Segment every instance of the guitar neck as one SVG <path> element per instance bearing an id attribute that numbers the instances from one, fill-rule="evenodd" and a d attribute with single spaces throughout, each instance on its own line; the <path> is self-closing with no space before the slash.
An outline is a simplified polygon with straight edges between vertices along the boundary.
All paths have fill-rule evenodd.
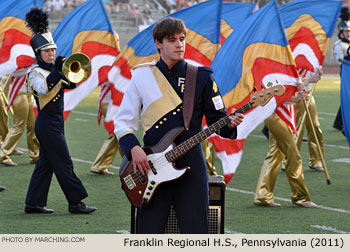
<path id="1" fill-rule="evenodd" d="M 235 112 L 228 115 L 222 118 L 202 131 L 193 136 L 180 144 L 176 146 L 171 150 L 165 154 L 166 159 L 170 162 L 173 162 L 179 158 L 184 155 L 191 149 L 206 139 L 214 133 L 218 132 L 220 129 L 229 123 L 229 116 L 233 115 L 235 113 L 244 113 L 253 107 L 250 101 L 248 103 L 244 105 L 235 111 Z"/>

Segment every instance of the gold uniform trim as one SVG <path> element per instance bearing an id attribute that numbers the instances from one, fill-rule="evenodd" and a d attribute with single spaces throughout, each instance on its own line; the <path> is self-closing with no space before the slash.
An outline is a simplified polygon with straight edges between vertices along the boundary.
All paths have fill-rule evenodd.
<path id="1" fill-rule="evenodd" d="M 168 113 L 173 110 L 183 102 L 166 78 L 156 66 L 149 66 L 154 76 L 157 83 L 162 94 L 162 97 L 155 101 L 149 106 L 147 108 L 143 114 L 142 114 L 141 118 L 145 133 L 149 129 L 162 117 Z"/>
<path id="2" fill-rule="evenodd" d="M 43 109 L 57 94 L 61 89 L 62 87 L 62 83 L 68 83 L 63 80 L 60 80 L 55 86 L 53 89 L 49 91 L 47 95 L 38 95 L 39 101 L 40 109 Z"/>
<path id="3" fill-rule="evenodd" d="M 39 94 L 37 95 L 39 102 L 40 109 L 42 109 L 55 97 L 62 87 L 62 84 L 65 83 L 67 84 L 67 82 L 61 79 L 55 86 L 54 88 L 49 91 L 46 79 L 42 74 L 35 69 L 33 69 L 33 73 L 35 76 L 35 74 L 39 75 L 39 77 L 43 79 L 45 84 L 45 89 L 47 93 L 48 94 Z M 33 78 L 33 91 L 35 88 L 35 78 Z"/>
<path id="4" fill-rule="evenodd" d="M 128 134 L 134 134 L 134 132 L 132 131 L 127 131 L 125 132 L 118 136 L 120 137 L 116 138 L 118 139 L 118 141 L 123 137 Z"/>

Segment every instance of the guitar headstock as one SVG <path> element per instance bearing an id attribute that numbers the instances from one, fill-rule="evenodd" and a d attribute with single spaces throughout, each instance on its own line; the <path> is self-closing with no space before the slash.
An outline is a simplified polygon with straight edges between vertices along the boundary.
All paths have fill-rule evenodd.
<path id="1" fill-rule="evenodd" d="M 251 94 L 250 98 L 250 102 L 252 106 L 252 107 L 260 105 L 260 106 L 264 106 L 271 100 L 273 96 L 280 96 L 284 94 L 285 90 L 284 86 L 282 85 L 275 85 L 275 86 L 265 89 L 262 90 L 258 92 Z"/>

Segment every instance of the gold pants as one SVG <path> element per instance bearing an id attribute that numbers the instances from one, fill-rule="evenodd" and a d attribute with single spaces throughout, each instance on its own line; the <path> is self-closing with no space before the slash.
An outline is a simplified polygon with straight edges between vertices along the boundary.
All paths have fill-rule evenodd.
<path id="1" fill-rule="evenodd" d="M 38 160 L 39 152 L 39 144 L 34 132 L 35 118 L 33 101 L 31 95 L 19 91 L 12 105 L 14 113 L 13 120 L 13 125 L 9 132 L 4 140 L 3 144 L 0 151 L 0 161 L 11 160 L 9 156 L 15 149 L 26 127 L 27 129 L 27 144 L 30 158 L 33 162 Z"/>
<path id="2" fill-rule="evenodd" d="M 302 166 L 302 161 L 297 146 L 296 146 L 292 131 L 288 125 L 274 112 L 270 117 L 265 120 L 266 125 L 270 131 L 269 144 L 269 150 L 263 164 L 258 182 L 254 199 L 254 203 L 262 205 L 274 202 L 274 196 L 273 192 L 277 176 L 279 172 L 281 163 L 283 159 L 283 156 L 286 156 L 286 164 L 285 171 L 292 193 L 291 195 L 292 203 L 296 204 L 300 204 L 304 202 L 310 202 L 310 196 L 305 184 Z"/>
<path id="3" fill-rule="evenodd" d="M 319 167 L 323 167 L 320 156 L 318 151 L 315 137 L 312 131 L 312 127 L 311 122 L 314 126 L 315 130 L 320 146 L 321 150 L 324 158 L 324 154 L 323 137 L 322 132 L 318 118 L 315 100 L 313 96 L 310 97 L 309 111 L 311 117 L 311 121 L 306 114 L 305 120 L 305 124 L 300 126 L 303 115 L 305 111 L 304 103 L 300 102 L 295 105 L 296 117 L 296 121 L 298 128 L 301 127 L 300 134 L 297 144 L 299 150 L 300 150 L 302 141 L 302 136 L 304 135 L 305 125 L 307 130 L 308 147 L 309 153 L 309 168 Z"/>
<path id="4" fill-rule="evenodd" d="M 0 90 L 0 146 L 1 146 L 8 133 L 9 129 L 8 122 L 8 114 L 6 105 L 1 92 L 2 92 L 1 87 Z"/>
<path id="5" fill-rule="evenodd" d="M 110 134 L 104 142 L 101 147 L 98 154 L 90 169 L 95 172 L 101 172 L 108 171 L 109 168 L 112 164 L 114 160 L 116 154 L 119 150 L 120 155 L 123 157 L 124 155 L 120 147 L 117 139 L 115 135 L 116 134 Z M 101 107 L 102 114 L 105 118 L 108 107 L 108 103 L 102 103 Z"/>
<path id="6" fill-rule="evenodd" d="M 202 143 L 202 147 L 206 162 L 207 166 L 207 171 L 209 176 L 215 176 L 218 174 L 214 165 L 215 153 L 215 148 L 213 144 L 207 140 L 204 140 Z"/>

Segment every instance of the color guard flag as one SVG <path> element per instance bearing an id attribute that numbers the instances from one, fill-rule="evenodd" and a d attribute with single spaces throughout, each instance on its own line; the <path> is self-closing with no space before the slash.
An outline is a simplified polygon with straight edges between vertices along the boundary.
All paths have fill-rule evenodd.
<path id="1" fill-rule="evenodd" d="M 209 66 L 214 58 L 220 46 L 220 30 L 221 10 L 222 4 L 221 0 L 213 0 L 200 3 L 171 14 L 170 16 L 183 20 L 187 28 L 186 45 L 186 49 L 184 57 L 187 61 L 195 65 L 200 65 Z M 105 127 L 110 129 L 113 133 L 114 126 L 113 119 L 118 110 L 125 91 L 131 78 L 131 68 L 138 64 L 160 59 L 153 39 L 152 33 L 154 24 L 137 34 L 134 38 L 129 41 L 127 45 L 122 51 L 118 57 L 108 75 L 109 80 L 111 84 L 113 105 L 109 107 L 105 121 Z"/>
<path id="2" fill-rule="evenodd" d="M 224 42 L 233 31 L 237 29 L 240 24 L 244 21 L 251 15 L 253 14 L 253 9 L 254 11 L 255 4 L 248 3 L 230 2 L 223 2 L 222 7 L 221 32 L 220 30 L 221 36 L 220 41 L 222 45 Z"/>
<path id="3" fill-rule="evenodd" d="M 281 5 L 279 8 L 286 35 L 290 45 L 297 67 L 300 77 L 307 79 L 316 73 L 316 69 L 322 67 L 338 17 L 343 1 L 335 0 L 297 0 Z M 295 118 L 294 106 L 288 105 L 282 105 L 275 112 L 297 133 Z"/>
<path id="4" fill-rule="evenodd" d="M 54 32 L 53 37 L 57 45 L 57 56 L 63 56 L 67 57 L 75 53 L 83 53 L 90 57 L 92 69 L 90 76 L 84 81 L 79 84 L 77 88 L 65 91 L 64 119 L 66 119 L 70 111 L 84 98 L 92 91 L 100 85 L 108 80 L 107 74 L 116 58 L 119 52 L 119 46 L 101 0 L 88 0 L 80 5 L 64 18 Z"/>
<path id="5" fill-rule="evenodd" d="M 338 17 L 343 1 L 337 0 L 295 0 L 280 6 L 279 8 L 286 35 L 290 45 L 297 67 L 300 77 L 307 78 L 312 74 L 316 72 L 316 68 L 322 67 Z"/>
<path id="6" fill-rule="evenodd" d="M 34 53 L 29 43 L 32 36 L 31 31 L 26 27 L 25 18 L 26 11 L 35 5 L 41 7 L 44 5 L 44 1 L 40 0 L 2 0 L 0 8 L 0 78 L 5 75 L 12 73 L 22 68 L 28 67 L 34 63 Z"/>
<path id="7" fill-rule="evenodd" d="M 348 142 L 349 148 L 350 146 L 350 111 L 349 107 L 350 97 L 350 61 L 346 60 L 344 60 L 342 65 L 341 76 L 341 88 L 340 92 L 341 104 L 341 109 L 343 124 L 344 131 Z"/>
<path id="8" fill-rule="evenodd" d="M 225 139 L 215 135 L 208 139 L 215 145 L 217 156 L 221 159 L 226 183 L 232 178 L 241 159 L 244 142 L 252 130 L 274 112 L 277 107 L 289 100 L 292 95 L 297 91 L 296 84 L 301 81 L 298 74 L 293 56 L 286 37 L 277 6 L 276 1 L 273 0 L 249 17 L 230 35 L 220 49 L 211 65 L 214 70 L 214 75 L 228 111 L 233 108 L 237 109 L 248 102 L 254 90 L 259 91 L 271 85 L 283 84 L 286 90 L 284 96 L 275 96 L 268 104 L 263 107 L 258 106 L 249 111 L 245 114 L 245 118 L 242 124 L 238 126 L 238 134 L 236 140 Z"/>

